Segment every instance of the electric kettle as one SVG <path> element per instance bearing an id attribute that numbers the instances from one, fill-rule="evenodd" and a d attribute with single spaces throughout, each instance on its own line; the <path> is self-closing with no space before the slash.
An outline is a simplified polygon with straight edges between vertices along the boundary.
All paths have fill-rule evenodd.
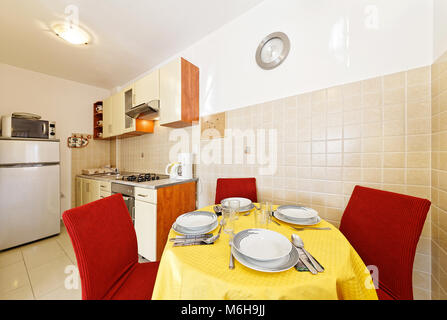
<path id="1" fill-rule="evenodd" d="M 165 170 L 165 173 L 170 176 L 170 179 L 177 179 L 180 177 L 181 171 L 181 164 L 177 162 L 173 162 L 173 163 L 168 164 Z"/>

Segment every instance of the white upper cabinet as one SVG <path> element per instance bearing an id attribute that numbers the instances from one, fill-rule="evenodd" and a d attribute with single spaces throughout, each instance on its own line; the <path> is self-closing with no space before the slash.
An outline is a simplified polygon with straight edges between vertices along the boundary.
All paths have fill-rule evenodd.
<path id="1" fill-rule="evenodd" d="M 160 100 L 160 74 L 159 69 L 147 75 L 134 83 L 134 97 L 133 106 L 137 106 L 141 104 L 149 102 L 153 100 Z"/>
<path id="2" fill-rule="evenodd" d="M 194 65 L 182 58 L 177 58 L 160 69 L 160 125 L 171 127 L 183 127 L 190 126 L 194 123 L 199 121 L 199 69 Z"/>
<path id="3" fill-rule="evenodd" d="M 124 131 L 125 112 L 124 101 L 124 92 L 122 91 L 112 96 L 112 129 L 111 136 L 116 136 L 122 134 Z"/>
<path id="4" fill-rule="evenodd" d="M 103 138 L 108 138 L 112 136 L 112 124 L 113 126 L 112 119 L 112 115 L 113 111 L 112 106 L 112 97 L 110 97 L 103 100 Z"/>

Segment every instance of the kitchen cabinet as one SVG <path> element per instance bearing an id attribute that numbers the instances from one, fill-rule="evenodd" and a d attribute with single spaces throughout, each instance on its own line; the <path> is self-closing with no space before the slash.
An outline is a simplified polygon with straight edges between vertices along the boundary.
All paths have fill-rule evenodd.
<path id="1" fill-rule="evenodd" d="M 83 205 L 82 196 L 82 187 L 83 179 L 78 177 L 75 180 L 75 193 L 76 191 L 75 198 L 75 206 L 78 207 L 82 205 Z"/>
<path id="2" fill-rule="evenodd" d="M 124 133 L 125 110 L 124 103 L 124 92 L 120 92 L 115 94 L 112 96 L 112 125 L 111 136 L 117 136 L 123 133 Z"/>
<path id="3" fill-rule="evenodd" d="M 199 121 L 199 68 L 182 58 L 178 58 L 160 68 L 160 125 L 164 126 L 177 128 L 189 126 Z"/>
<path id="4" fill-rule="evenodd" d="M 157 70 L 136 81 L 133 88 L 134 100 L 133 106 L 137 106 L 142 104 L 147 103 L 153 100 L 160 100 L 160 83 L 159 74 L 161 73 Z"/>
<path id="5" fill-rule="evenodd" d="M 91 179 L 82 179 L 82 203 L 83 205 L 100 199 L 100 181 L 95 180 Z"/>
<path id="6" fill-rule="evenodd" d="M 103 138 L 108 138 L 112 136 L 112 115 L 113 111 L 112 104 L 112 97 L 110 97 L 103 100 Z"/>
<path id="7" fill-rule="evenodd" d="M 135 92 L 134 85 L 131 85 L 120 92 L 113 95 L 103 101 L 103 137 L 106 138 L 114 137 L 123 138 L 131 136 L 135 136 L 154 132 L 154 121 L 150 120 L 133 119 L 126 115 L 126 111 L 130 110 L 134 105 L 135 96 L 134 93 Z M 139 86 L 140 93 L 145 88 L 144 84 Z"/>
<path id="8" fill-rule="evenodd" d="M 138 248 L 138 254 L 151 261 L 157 261 L 157 254 L 156 250 L 157 246 L 157 208 L 156 204 L 154 204 L 136 199 L 135 204 L 135 230 L 137 238 Z"/>

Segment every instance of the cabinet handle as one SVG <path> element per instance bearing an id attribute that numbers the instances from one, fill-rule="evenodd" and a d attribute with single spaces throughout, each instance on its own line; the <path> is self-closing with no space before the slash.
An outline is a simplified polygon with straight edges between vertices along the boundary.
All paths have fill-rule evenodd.
<path id="1" fill-rule="evenodd" d="M 142 197 L 147 197 L 148 195 L 137 194 L 137 196 Z"/>
<path id="2" fill-rule="evenodd" d="M 101 186 L 100 187 L 105 188 L 107 187 L 103 185 L 99 185 Z"/>

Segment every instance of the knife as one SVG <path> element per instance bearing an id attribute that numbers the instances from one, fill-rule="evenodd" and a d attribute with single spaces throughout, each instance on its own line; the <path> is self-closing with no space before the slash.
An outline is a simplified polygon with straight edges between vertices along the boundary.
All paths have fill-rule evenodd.
<path id="1" fill-rule="evenodd" d="M 297 248 L 297 249 L 299 253 L 299 257 L 302 262 L 309 270 L 314 275 L 318 273 L 317 271 L 310 262 L 307 257 L 305 253 L 299 248 Z"/>
<path id="2" fill-rule="evenodd" d="M 173 247 L 185 246 L 202 245 L 210 245 L 208 244 L 203 242 L 197 241 L 187 241 L 183 242 L 177 242 L 173 244 Z"/>
<path id="3" fill-rule="evenodd" d="M 169 241 L 184 240 L 192 239 L 193 240 L 200 239 L 204 239 L 209 238 L 213 236 L 212 234 L 202 234 L 198 235 L 190 235 L 178 236 L 174 238 L 170 238 Z"/>

